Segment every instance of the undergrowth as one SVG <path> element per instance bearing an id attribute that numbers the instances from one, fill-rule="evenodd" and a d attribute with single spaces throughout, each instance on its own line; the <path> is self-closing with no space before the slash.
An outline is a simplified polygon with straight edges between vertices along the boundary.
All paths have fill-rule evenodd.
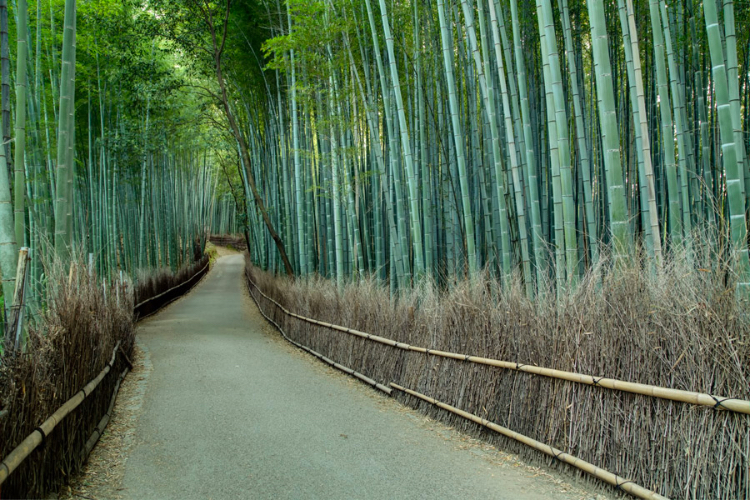
<path id="1" fill-rule="evenodd" d="M 213 243 L 207 241 L 204 254 L 208 256 L 210 264 L 210 266 L 213 266 L 219 256 L 217 248 Z"/>
<path id="2" fill-rule="evenodd" d="M 137 279 L 134 288 L 135 303 L 138 304 L 167 291 L 172 288 L 184 283 L 193 276 L 209 262 L 211 255 L 205 252 L 200 259 L 185 265 L 175 271 L 169 268 L 141 270 L 137 273 Z"/>
<path id="3" fill-rule="evenodd" d="M 45 267 L 45 273 L 55 285 L 47 287 L 47 307 L 28 327 L 28 338 L 25 351 L 15 356 L 9 348 L 0 365 L 0 408 L 8 415 L 0 421 L 0 456 L 4 457 L 65 402 L 96 377 L 109 361 L 118 341 L 125 355 L 130 355 L 134 337 L 133 322 L 133 294 L 126 283 L 117 283 L 104 289 L 101 280 L 89 275 L 82 258 L 67 267 L 57 262 Z M 2 486 L 3 498 L 37 498 L 58 487 L 69 476 L 79 470 L 85 459 L 82 451 L 94 428 L 107 410 L 118 376 L 125 367 L 123 356 L 118 354 L 113 368 L 89 397 L 56 427 L 40 446 L 14 471 Z"/>
<path id="4" fill-rule="evenodd" d="M 427 280 L 394 298 L 385 285 L 372 278 L 339 285 L 317 276 L 295 280 L 273 276 L 248 264 L 247 272 L 264 292 L 295 313 L 419 346 L 628 381 L 750 400 L 750 302 L 738 300 L 714 254 L 679 255 L 656 271 L 647 270 L 637 258 L 615 269 L 602 260 L 580 283 L 558 297 L 552 285 L 539 291 L 537 301 L 530 301 L 520 286 L 504 284 L 487 273 L 472 281 L 461 281 L 444 290 Z M 470 363 L 402 350 L 303 322 L 285 315 L 251 288 L 264 310 L 296 341 L 383 384 L 393 382 L 418 391 L 560 449 L 671 498 L 749 498 L 749 416 Z M 398 400 L 541 463 L 557 462 L 533 450 L 399 392 Z"/>

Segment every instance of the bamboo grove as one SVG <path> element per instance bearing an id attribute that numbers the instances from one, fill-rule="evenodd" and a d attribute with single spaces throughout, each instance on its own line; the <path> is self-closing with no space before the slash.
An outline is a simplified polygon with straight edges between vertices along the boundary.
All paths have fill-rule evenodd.
<path id="1" fill-rule="evenodd" d="M 652 269 L 671 258 L 691 258 L 698 246 L 718 252 L 730 266 L 719 266 L 742 295 L 747 295 L 749 276 L 748 238 L 749 188 L 749 7 L 747 2 L 724 0 L 535 0 L 445 0 L 408 2 L 379 0 L 262 2 L 267 32 L 262 54 L 246 39 L 245 51 L 254 57 L 244 70 L 226 71 L 235 113 L 247 127 L 236 139 L 245 189 L 250 251 L 254 262 L 281 272 L 288 258 L 296 275 L 319 274 L 341 280 L 372 274 L 397 289 L 427 275 L 444 283 L 488 269 L 503 279 L 519 279 L 531 297 L 547 282 L 566 290 L 606 253 L 613 265 L 639 254 Z M 221 35 L 225 2 L 197 7 Z M 225 16 L 225 37 L 243 46 L 243 36 Z M 251 73 L 263 75 L 255 91 L 234 82 Z M 233 59 L 217 50 L 216 67 Z"/>
<path id="2" fill-rule="evenodd" d="M 195 246 L 202 246 L 212 207 L 213 172 L 206 148 L 196 135 L 187 134 L 199 111 L 194 101 L 175 93 L 185 75 L 179 74 L 174 56 L 144 36 L 144 26 L 153 21 L 153 16 L 143 13 L 138 2 L 51 0 L 0 0 L 0 36 L 2 83 L 2 133 L 4 148 L 0 148 L 0 265 L 6 309 L 11 305 L 19 247 L 30 247 L 29 306 L 34 314 L 44 306 L 47 284 L 46 269 L 53 261 L 83 260 L 91 275 L 105 281 L 136 275 L 136 270 L 163 267 L 175 269 L 195 258 Z"/>

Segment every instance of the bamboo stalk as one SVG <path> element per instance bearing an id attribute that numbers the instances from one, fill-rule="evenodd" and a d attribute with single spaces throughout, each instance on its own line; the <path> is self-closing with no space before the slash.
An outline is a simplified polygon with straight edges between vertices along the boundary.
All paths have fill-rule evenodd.
<path id="1" fill-rule="evenodd" d="M 274 304 L 287 315 L 306 322 L 334 330 L 343 332 L 369 340 L 401 349 L 416 352 L 512 370 L 594 386 L 652 397 L 705 406 L 746 414 L 750 415 L 750 401 L 676 389 L 655 386 L 571 372 L 507 361 L 437 350 L 416 346 L 379 336 L 305 317 L 289 311 L 273 299 L 264 294 L 258 286 L 248 276 L 248 281 L 258 290 L 261 295 Z"/>
<path id="2" fill-rule="evenodd" d="M 87 458 L 103 433 L 111 417 L 113 408 L 119 391 L 120 385 L 123 380 L 132 366 L 129 361 L 128 363 L 130 367 L 126 367 L 120 375 L 113 391 L 113 392 L 108 409 L 87 441 L 82 454 L 84 458 Z"/>
<path id="3" fill-rule="evenodd" d="M 19 251 L 16 273 L 16 278 L 14 292 L 12 296 L 12 304 L 9 308 L 7 331 L 8 337 L 13 339 L 14 351 L 18 353 L 22 352 L 23 346 L 23 320 L 28 278 L 29 264 L 29 248 L 23 246 Z"/>
<path id="4" fill-rule="evenodd" d="M 403 387 L 394 383 L 390 383 L 391 387 L 406 393 L 479 424 L 487 428 L 524 444 L 553 457 L 558 460 L 573 466 L 638 498 L 650 500 L 667 500 L 666 498 L 633 482 L 551 446 L 521 434 L 477 416 L 422 394 Z"/>

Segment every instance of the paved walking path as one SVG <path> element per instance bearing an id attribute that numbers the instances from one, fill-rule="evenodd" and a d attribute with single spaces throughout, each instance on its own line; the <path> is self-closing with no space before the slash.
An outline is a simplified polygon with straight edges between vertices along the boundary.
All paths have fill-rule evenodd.
<path id="1" fill-rule="evenodd" d="M 482 446 L 426 418 L 329 367 L 289 345 L 270 329 L 242 287 L 243 257 L 239 254 L 221 257 L 209 274 L 190 294 L 139 325 L 138 337 L 153 369 L 144 379 L 145 388 L 119 494 L 131 499 L 278 499 L 295 498 L 348 499 L 365 498 L 572 499 L 597 497 L 565 484 L 552 470 L 540 475 L 511 456 Z"/>

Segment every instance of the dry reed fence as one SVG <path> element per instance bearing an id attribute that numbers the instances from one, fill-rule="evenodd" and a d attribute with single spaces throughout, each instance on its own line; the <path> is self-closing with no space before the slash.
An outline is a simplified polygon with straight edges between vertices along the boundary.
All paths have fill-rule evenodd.
<path id="1" fill-rule="evenodd" d="M 183 295 L 189 290 L 208 272 L 210 260 L 208 254 L 203 254 L 201 258 L 190 264 L 182 267 L 175 272 L 166 268 L 146 273 L 139 279 L 134 291 L 135 300 L 134 313 L 137 319 L 153 314 L 166 305 Z"/>
<path id="2" fill-rule="evenodd" d="M 220 246 L 229 247 L 239 251 L 244 251 L 248 249 L 246 240 L 243 235 L 209 235 L 209 241 L 215 245 Z"/>
<path id="3" fill-rule="evenodd" d="M 388 290 L 371 280 L 338 286 L 319 277 L 295 281 L 274 277 L 248 265 L 247 273 L 263 292 L 297 314 L 423 347 L 673 388 L 750 400 L 750 344 L 749 305 L 739 303 L 717 274 L 671 265 L 654 278 L 635 268 L 588 278 L 558 305 L 544 297 L 533 305 L 520 290 L 502 292 L 498 283 L 490 279 L 461 284 L 443 293 L 426 283 L 394 300 Z M 250 287 L 263 309 L 294 340 L 382 384 L 396 383 L 565 451 L 670 498 L 749 498 L 749 415 L 681 403 L 404 350 L 312 324 L 288 316 Z M 537 461 L 567 468 L 551 458 L 399 391 L 392 394 L 406 404 Z"/>
<path id="4" fill-rule="evenodd" d="M 45 419 L 82 388 L 107 365 L 118 341 L 124 353 L 129 354 L 133 344 L 132 293 L 124 286 L 119 290 L 109 286 L 104 293 L 102 283 L 90 278 L 84 265 L 74 265 L 68 270 L 55 266 L 46 273 L 56 286 L 50 287 L 48 308 L 39 320 L 29 325 L 29 338 L 26 351 L 21 355 L 3 357 L 0 368 L 0 404 L 9 415 L 0 421 L 0 457 L 5 457 Z M 114 388 L 127 363 L 122 355 L 118 355 L 110 372 L 90 396 L 72 413 L 61 422 L 35 451 L 2 484 L 2 498 L 37 498 L 60 486 L 65 478 L 78 471 L 86 458 L 82 451 L 96 426 L 108 409 Z"/>
<path id="5" fill-rule="evenodd" d="M 72 475 L 79 471 L 107 421 L 105 417 L 111 410 L 114 395 L 131 352 L 134 338 L 134 297 L 149 306 L 140 310 L 144 317 L 175 299 L 175 295 L 185 293 L 206 271 L 209 257 L 205 257 L 173 273 L 167 270 L 144 274 L 134 290 L 127 284 L 104 289 L 101 281 L 90 278 L 84 266 L 75 264 L 68 269 L 53 266 L 47 273 L 51 283 L 59 284 L 50 291 L 47 312 L 29 328 L 29 339 L 26 352 L 18 357 L 7 356 L 0 360 L 0 408 L 5 415 L 0 421 L 0 458 L 5 457 L 43 421 L 99 374 L 112 357 L 115 346 L 121 342 L 111 370 L 88 397 L 56 426 L 39 447 L 30 454 L 2 485 L 2 498 L 37 498 L 60 487 Z"/>

